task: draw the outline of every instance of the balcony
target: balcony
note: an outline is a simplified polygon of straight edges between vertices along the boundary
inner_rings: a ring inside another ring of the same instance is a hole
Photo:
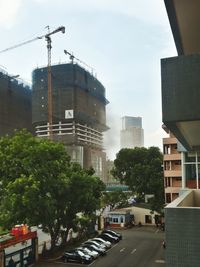
[[[164,59],[161,60],[162,89],[162,100],[163,122],[167,127],[177,138],[187,150],[191,151],[200,149],[200,104],[200,77],[199,73],[200,65],[200,54],[195,54],[187,56],[182,56]]]
[[[175,153],[177,154],[164,154],[164,158],[163,156],[164,161],[170,161],[177,160],[181,160],[181,154],[179,153]]]
[[[166,187],[165,189],[165,193],[174,193],[178,194],[180,191],[181,185],[178,187]]]
[[[167,177],[181,177],[182,173],[181,175],[181,170],[165,170],[164,172],[164,176]]]
[[[164,146],[166,143],[167,145],[172,144],[177,144],[177,139],[174,137],[170,137],[172,138],[163,138],[163,142]]]

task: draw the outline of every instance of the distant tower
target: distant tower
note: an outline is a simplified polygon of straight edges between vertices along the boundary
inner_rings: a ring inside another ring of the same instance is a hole
[[[135,117],[125,116],[123,117],[122,118],[122,129],[120,132],[120,148],[128,148],[143,147],[144,145],[144,131],[142,127],[142,118],[140,117]]]

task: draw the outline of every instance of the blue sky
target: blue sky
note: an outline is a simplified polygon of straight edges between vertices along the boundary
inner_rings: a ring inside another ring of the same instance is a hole
[[[0,50],[47,33],[46,25],[52,30],[62,25],[66,27],[66,34],[58,33],[52,36],[52,63],[67,62],[69,58],[63,53],[64,49],[73,52],[75,56],[94,68],[98,78],[106,88],[106,96],[110,103],[107,107],[107,125],[111,128],[105,135],[105,142],[104,146],[110,159],[114,158],[119,149],[119,138],[122,116],[142,116],[143,122],[145,147],[158,146],[162,148],[162,138],[166,135],[162,129],[160,58],[176,56],[176,51],[163,0],[46,0],[0,0],[0,27],[1,37]],[[6,69],[9,73],[14,75],[18,74],[27,81],[31,81],[31,73],[34,68],[47,64],[47,56],[46,41],[42,39],[4,53],[0,53],[0,67]]]

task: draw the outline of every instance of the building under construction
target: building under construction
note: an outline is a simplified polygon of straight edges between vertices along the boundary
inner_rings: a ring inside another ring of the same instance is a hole
[[[103,132],[107,130],[106,121],[106,105],[108,102],[105,97],[105,88],[93,75],[77,64],[72,63],[55,65],[51,66],[52,109],[52,125],[50,125],[48,117],[49,113],[48,106],[48,67],[34,69],[32,76],[32,122],[37,136],[47,138],[64,143],[71,157],[72,161],[78,162],[83,167],[88,168],[93,167],[97,175],[104,180],[105,176],[105,166],[106,156],[103,150]]]
[[[0,69],[0,136],[3,136],[7,134],[12,135],[15,129],[20,129],[25,128],[32,132],[31,113],[31,92],[30,87],[23,82],[21,80],[17,79],[18,75],[14,76],[10,75],[2,69]]]

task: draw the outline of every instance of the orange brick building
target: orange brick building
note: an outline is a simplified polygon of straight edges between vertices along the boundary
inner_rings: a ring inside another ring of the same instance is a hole
[[[181,153],[177,151],[177,140],[175,136],[168,130],[166,126],[163,126],[163,128],[169,135],[169,137],[165,138],[163,138],[163,159],[164,177],[165,197],[165,203],[170,203],[175,199],[177,198],[180,190],[182,186],[182,180],[181,159]]]

